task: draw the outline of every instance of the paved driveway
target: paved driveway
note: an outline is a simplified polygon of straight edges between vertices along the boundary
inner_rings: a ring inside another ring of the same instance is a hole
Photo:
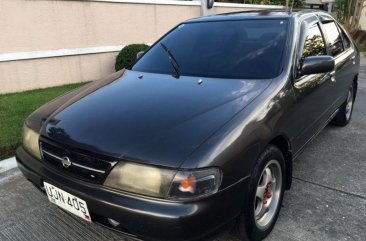
[[[312,142],[295,162],[293,176],[294,180],[292,189],[286,193],[279,219],[273,231],[266,241],[283,240],[315,240],[366,240],[366,116],[366,59],[363,59],[362,64],[358,96],[352,121],[346,128],[328,127]],[[52,204],[21,176],[17,168],[0,174],[0,240],[43,240],[47,241],[58,240],[126,240],[119,235],[95,224],[90,224],[63,212]],[[236,240],[228,234],[223,234],[215,241]]]

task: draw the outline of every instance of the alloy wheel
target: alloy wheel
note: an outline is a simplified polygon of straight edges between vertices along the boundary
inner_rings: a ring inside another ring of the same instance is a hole
[[[282,177],[282,173],[280,163],[276,160],[270,160],[263,170],[257,186],[254,207],[254,216],[256,225],[260,229],[265,229],[271,222],[275,216],[276,212],[278,208],[281,196],[282,184],[283,186]]]
[[[351,85],[348,92],[346,107],[346,116],[347,120],[349,120],[351,116],[353,104],[354,99],[353,92],[353,85]]]

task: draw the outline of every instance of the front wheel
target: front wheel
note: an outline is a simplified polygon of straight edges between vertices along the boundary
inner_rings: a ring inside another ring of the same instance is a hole
[[[285,162],[281,151],[277,147],[270,145],[266,149],[260,156],[251,174],[250,181],[244,204],[243,210],[239,218],[237,225],[237,235],[243,240],[251,240],[256,241],[264,239],[272,230],[278,217],[283,197],[285,184]]]
[[[331,124],[338,126],[345,126],[350,122],[352,115],[353,111],[353,107],[355,98],[355,85],[352,83],[348,90],[348,93],[346,101],[341,105],[338,112],[336,116],[332,119]]]

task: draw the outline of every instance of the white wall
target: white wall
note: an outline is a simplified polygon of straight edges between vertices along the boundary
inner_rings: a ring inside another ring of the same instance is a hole
[[[361,13],[360,26],[361,29],[366,31],[366,0],[364,3],[364,7]]]
[[[178,23],[187,19],[199,17],[201,5],[199,1],[147,0],[77,0],[73,1],[63,0],[0,0],[0,94],[72,83],[99,79],[113,72],[115,59],[118,52],[123,46],[132,43],[152,43]],[[215,3],[214,13],[219,13],[260,9],[282,8],[277,6],[271,6],[236,4]]]

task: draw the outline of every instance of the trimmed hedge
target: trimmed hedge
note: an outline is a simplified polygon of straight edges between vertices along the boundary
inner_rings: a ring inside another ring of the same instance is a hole
[[[116,59],[115,68],[116,71],[118,71],[128,66],[133,63],[136,59],[136,56],[138,52],[142,51],[146,51],[149,47],[148,45],[144,44],[132,44],[124,47],[119,53]]]

